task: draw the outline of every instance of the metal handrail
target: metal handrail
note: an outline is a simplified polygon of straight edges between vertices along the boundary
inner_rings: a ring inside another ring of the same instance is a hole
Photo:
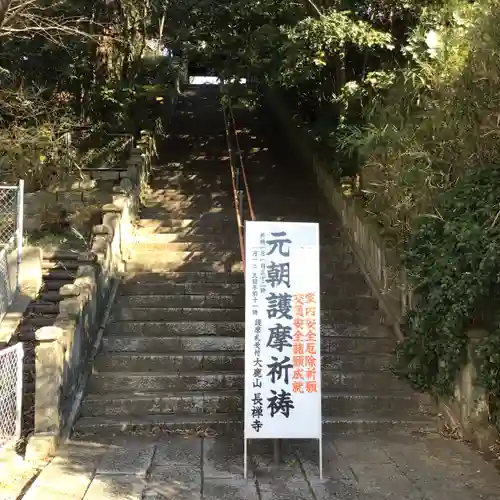
[[[234,200],[235,206],[241,255],[244,273],[245,273],[245,256],[244,233],[244,222],[242,217],[243,199],[243,190],[240,189],[240,173],[243,178],[243,180],[249,207],[251,220],[256,220],[251,199],[248,181],[244,165],[243,158],[237,134],[238,134],[234,117],[230,103],[228,105],[235,136],[239,159],[239,165],[236,169],[233,160],[233,152],[230,137],[230,127],[228,127],[228,117],[223,104],[222,107],[230,165]]]
[[[232,122],[238,153],[240,164],[241,171],[244,183],[250,212],[251,220],[256,220],[255,214],[253,209],[253,205],[250,194],[249,186],[244,165],[243,161],[243,157],[239,142],[238,135],[239,132],[236,126],[234,115],[230,101],[229,100],[228,106]]]

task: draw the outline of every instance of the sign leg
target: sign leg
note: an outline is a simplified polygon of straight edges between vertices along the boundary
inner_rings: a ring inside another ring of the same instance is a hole
[[[322,439],[321,437],[318,441],[319,445],[319,469],[320,479],[322,482],[323,478],[323,454],[322,443]]]
[[[247,479],[248,458],[248,454],[247,443],[248,441],[245,437],[244,439],[244,479]]]
[[[275,439],[274,441],[273,439],[273,449],[274,463],[277,467],[279,465],[280,461],[280,441],[279,439]]]

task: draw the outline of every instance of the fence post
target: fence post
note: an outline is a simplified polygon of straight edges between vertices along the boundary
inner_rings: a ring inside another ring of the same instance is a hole
[[[22,259],[23,238],[24,206],[24,180],[20,179],[18,187],[17,208],[17,258],[16,289],[18,293],[20,290],[20,275]]]
[[[18,353],[17,377],[16,398],[16,425],[15,436],[17,440],[21,437],[22,427],[22,413],[23,391],[23,379],[24,351],[24,347],[23,343],[19,342],[16,346]]]

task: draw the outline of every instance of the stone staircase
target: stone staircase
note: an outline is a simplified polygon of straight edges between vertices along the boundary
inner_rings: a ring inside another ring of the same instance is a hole
[[[139,222],[137,244],[119,292],[91,378],[75,431],[80,434],[211,428],[221,431],[241,429],[243,401],[244,345],[244,283],[222,115],[218,107],[218,89],[209,87],[189,88],[181,101],[169,137],[162,146],[162,168],[157,170]],[[314,181],[280,154],[276,158],[269,149],[257,117],[245,111],[239,111],[236,118],[242,132],[240,139],[258,220],[319,221],[321,234],[322,348],[323,410],[325,430],[353,431],[400,426],[420,428],[433,421],[421,411],[428,407],[387,369],[395,342],[394,337],[381,323],[376,301],[371,295],[351,251],[341,235],[339,223],[324,205]]]

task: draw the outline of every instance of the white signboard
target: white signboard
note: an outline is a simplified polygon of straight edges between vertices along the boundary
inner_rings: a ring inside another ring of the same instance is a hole
[[[299,439],[306,438],[321,439],[321,368],[320,343],[319,242],[319,228],[317,223],[253,222],[246,222],[245,237],[246,248],[245,265],[246,314],[245,339],[245,448],[247,439]]]

